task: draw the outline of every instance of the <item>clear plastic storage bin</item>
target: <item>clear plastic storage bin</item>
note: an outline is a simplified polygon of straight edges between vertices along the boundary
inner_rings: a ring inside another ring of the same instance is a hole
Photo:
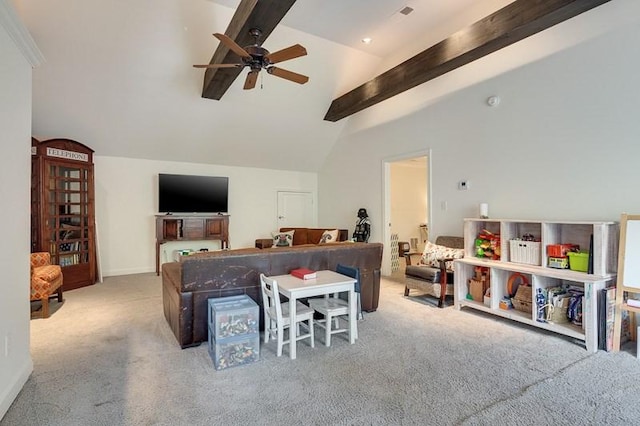
[[[257,361],[259,357],[259,306],[247,295],[225,297],[208,299],[208,332],[209,350],[215,366],[218,370]]]

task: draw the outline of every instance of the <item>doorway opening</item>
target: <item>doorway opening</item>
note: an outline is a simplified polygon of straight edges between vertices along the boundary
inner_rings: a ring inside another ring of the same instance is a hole
[[[430,193],[430,151],[425,151],[391,159],[384,161],[384,223],[386,224],[383,237],[386,246],[390,250],[384,250],[381,274],[388,276],[404,273],[405,262],[401,254],[406,251],[413,252],[421,252],[429,236],[431,212]]]

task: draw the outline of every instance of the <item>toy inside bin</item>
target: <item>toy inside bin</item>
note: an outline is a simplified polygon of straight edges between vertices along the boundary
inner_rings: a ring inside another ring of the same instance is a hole
[[[574,271],[587,272],[588,270],[589,256],[589,252],[568,252],[567,254],[569,258],[569,268]]]
[[[550,257],[554,257],[558,258],[562,257],[566,257],[569,252],[575,251],[579,251],[579,245],[573,244],[553,244],[551,245],[547,245],[547,255]]]

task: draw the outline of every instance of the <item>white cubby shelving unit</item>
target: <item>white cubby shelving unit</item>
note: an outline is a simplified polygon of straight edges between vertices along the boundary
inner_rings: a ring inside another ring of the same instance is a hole
[[[615,283],[617,262],[619,228],[617,222],[511,220],[495,219],[464,219],[464,243],[465,257],[455,261],[454,302],[457,309],[465,307],[471,308],[571,337],[584,342],[586,349],[591,352],[598,351],[598,332],[597,291]],[[582,326],[566,323],[540,322],[536,320],[536,294],[538,288],[547,288],[566,284],[584,288],[584,298],[582,308]],[[593,273],[547,267],[546,246],[554,244],[578,244],[582,250],[589,250],[591,235],[593,235]],[[510,276],[515,273],[523,274],[532,286],[532,313],[528,313],[512,309],[505,310],[499,307],[500,300],[507,295],[507,284]],[[517,263],[510,260],[509,241],[521,237],[526,234],[530,234],[540,241],[540,265]],[[491,296],[485,303],[468,299],[469,280],[473,278],[476,266],[489,268]],[[475,240],[479,233],[484,230],[500,235],[500,244],[501,256],[500,260],[491,260],[475,256]]]

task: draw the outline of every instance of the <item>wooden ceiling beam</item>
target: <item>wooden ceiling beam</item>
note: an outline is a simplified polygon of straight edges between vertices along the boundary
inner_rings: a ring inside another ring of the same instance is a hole
[[[515,0],[514,2],[464,29],[349,92],[333,100],[324,119],[334,122],[358,112],[487,55],[605,3],[611,0]]]
[[[254,39],[249,33],[249,29],[256,28],[262,30],[261,43],[267,38],[297,0],[242,0],[239,5],[228,26],[225,34],[242,47],[254,44]],[[220,100],[231,85],[244,69],[245,68],[215,68],[206,70],[204,78],[202,97],[211,99]],[[220,43],[213,55],[210,64],[234,63],[242,63],[239,56]]]

